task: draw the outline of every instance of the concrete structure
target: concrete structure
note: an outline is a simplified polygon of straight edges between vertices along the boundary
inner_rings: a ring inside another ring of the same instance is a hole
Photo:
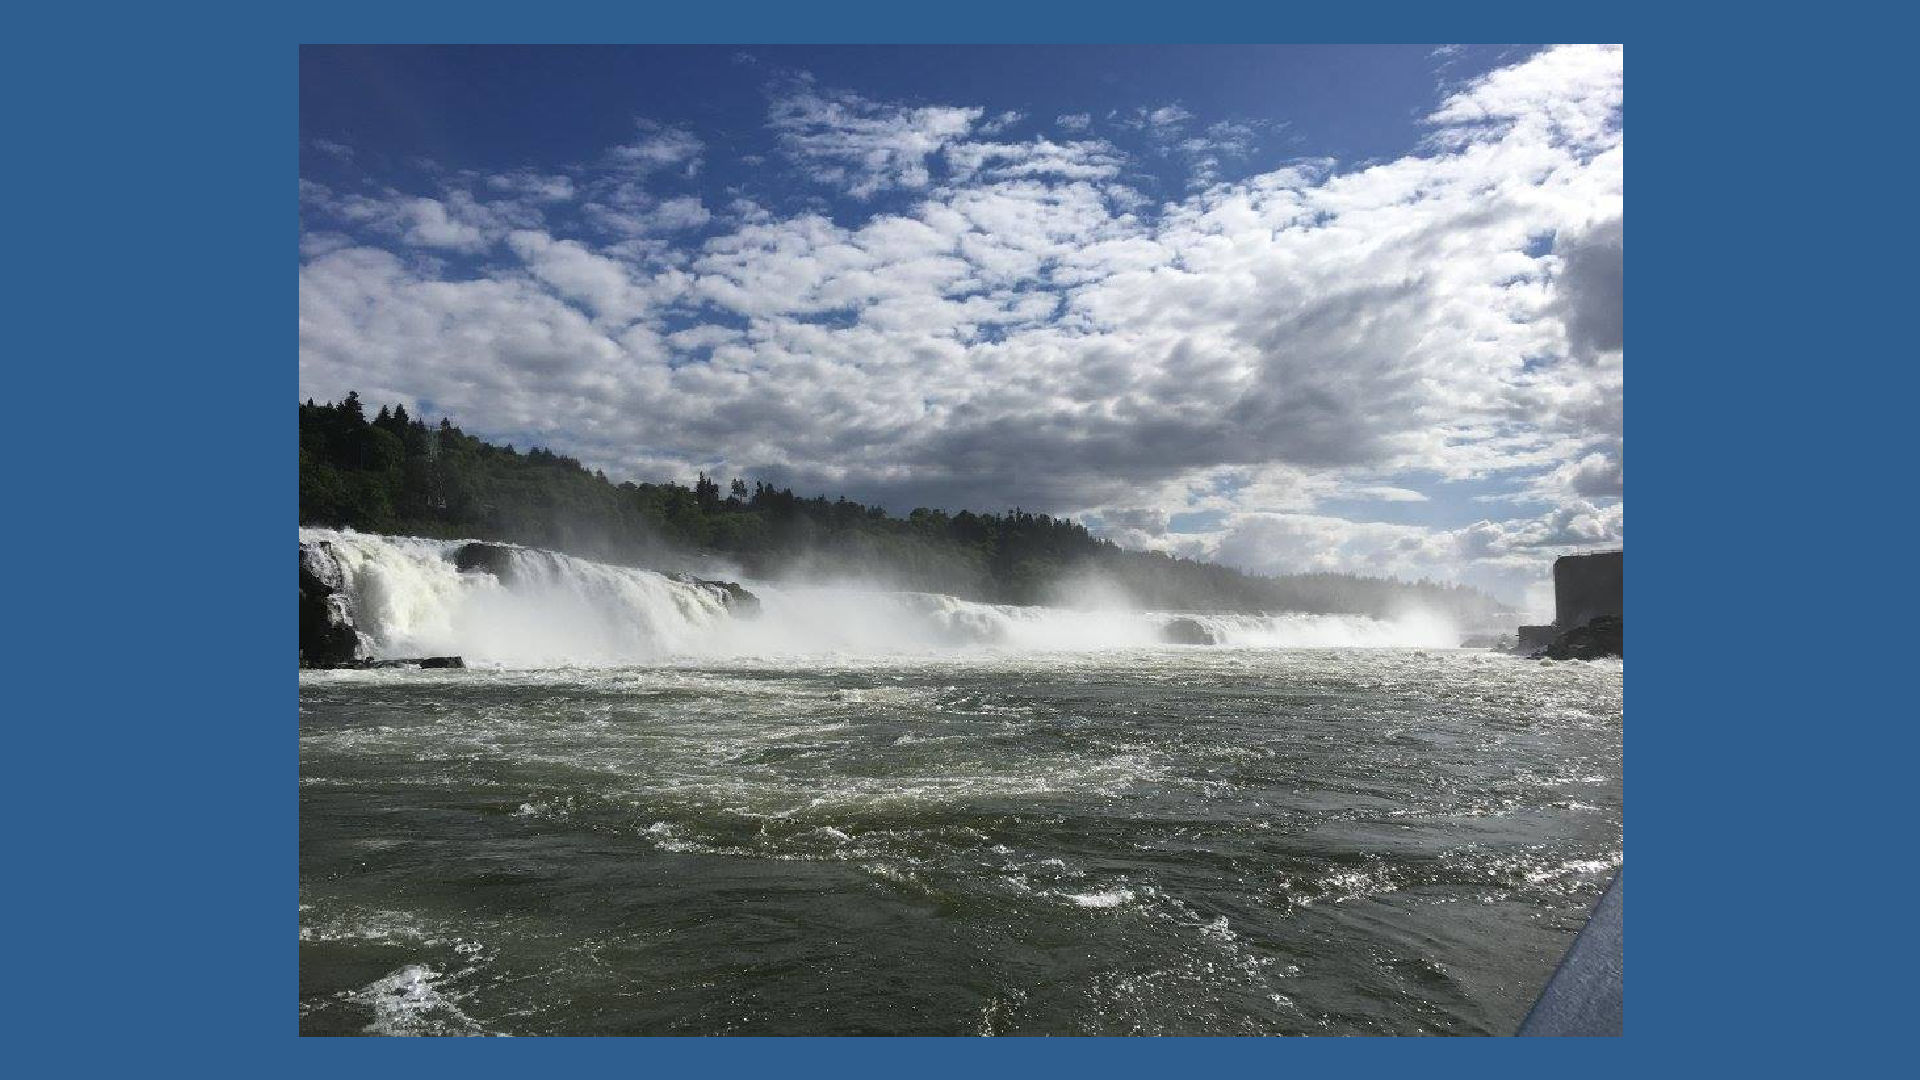
[[[1556,612],[1554,625],[1563,632],[1579,628],[1596,618],[1607,616],[1623,618],[1623,550],[1561,557],[1554,564]]]
[[[1518,628],[1515,646],[1517,652],[1527,654],[1540,652],[1552,644],[1558,634],[1554,625],[1523,625]]]
[[[1549,656],[1555,659],[1583,659],[1623,655],[1623,550],[1559,557],[1554,564],[1556,618],[1551,625],[1519,626],[1514,651],[1525,656]]]

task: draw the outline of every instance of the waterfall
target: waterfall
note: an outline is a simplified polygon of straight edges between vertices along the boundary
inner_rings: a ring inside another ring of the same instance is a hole
[[[983,647],[1027,652],[1161,646],[1171,642],[1251,647],[1453,647],[1459,636],[1442,621],[1413,618],[1387,621],[1357,615],[1182,613],[983,604],[943,595],[840,586],[746,583],[759,605],[755,612],[716,584],[511,545],[364,534],[338,530],[301,528],[300,543],[326,553],[338,570],[341,603],[360,637],[361,655],[379,658],[462,655],[471,663],[524,667],[645,663],[675,658],[842,653],[903,653]]]
[[[605,565],[550,552],[500,545],[488,545],[507,556],[500,573],[458,569],[457,558],[468,542],[301,529],[302,544],[326,543],[342,573],[347,609],[367,655],[383,657],[459,654],[471,661],[530,666],[632,662],[710,650],[715,633],[732,620],[718,591],[645,570]]]

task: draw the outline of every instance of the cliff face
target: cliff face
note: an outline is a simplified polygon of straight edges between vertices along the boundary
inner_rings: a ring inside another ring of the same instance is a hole
[[[346,612],[343,574],[331,545],[323,541],[315,544],[300,543],[299,564],[299,662],[301,667],[334,667],[349,666],[359,659],[359,638]]]
[[[1564,556],[1556,560],[1554,567],[1556,606],[1555,626],[1563,632],[1579,628],[1596,619],[1604,617],[1623,618],[1623,550],[1593,554]]]

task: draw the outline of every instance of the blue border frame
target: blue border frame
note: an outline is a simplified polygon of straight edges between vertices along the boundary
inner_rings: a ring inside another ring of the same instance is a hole
[[[1401,5],[1413,21],[1386,23],[1381,12],[1179,12],[973,3],[941,20],[869,2],[832,11],[765,4],[674,10],[558,5],[338,2],[313,16],[288,20],[251,5],[30,14],[17,25],[9,82],[40,166],[14,161],[28,196],[18,317],[41,335],[13,355],[19,402],[45,427],[15,446],[58,448],[15,470],[17,498],[56,565],[16,558],[15,619],[69,670],[17,669],[9,769],[39,778],[18,794],[12,930],[27,954],[14,979],[40,1007],[14,1019],[69,1071],[180,1065],[201,1072],[328,1071],[370,1061],[348,1043],[294,1038],[295,746],[292,737],[294,627],[279,596],[295,509],[288,397],[295,390],[296,44],[301,41],[521,41],[1268,40],[1372,37],[1384,26],[1435,39],[1543,36],[1533,23]],[[1784,344],[1757,322],[1729,333],[1700,316],[1745,300],[1744,281],[1701,274],[1703,255],[1724,264],[1767,197],[1726,183],[1718,166],[1753,150],[1775,121],[1722,106],[1731,47],[1633,46],[1629,49],[1635,99],[1658,103],[1635,116],[1635,169],[1634,390],[1637,524],[1633,582],[1636,658],[1629,729],[1637,905],[1629,1035],[1670,1067],[1765,1049],[1732,1041],[1785,1011],[1807,1024],[1811,1014],[1753,1000],[1797,990],[1779,955],[1812,947],[1751,892],[1773,866],[1769,849],[1795,840],[1759,752],[1802,698],[1753,680],[1755,663],[1700,628],[1698,613],[1737,599],[1730,581],[1765,554],[1724,553],[1718,465],[1745,415],[1726,412],[1727,350],[1756,365]],[[932,1049],[897,1040],[781,1045],[739,1040],[544,1050],[543,1060],[631,1062],[641,1069],[900,1070],[938,1074],[976,1067],[1138,1072],[1269,1069],[1345,1051],[1223,1039],[1176,1047],[1109,1042]],[[1648,1050],[1620,1039],[1575,1051],[1510,1051],[1500,1059],[1530,1070],[1612,1070]],[[142,472],[151,460],[215,462],[223,490],[196,492]],[[514,1051],[466,1051],[461,1067],[525,1070]],[[1445,1059],[1480,1073],[1497,1059],[1453,1051]],[[1788,871],[1785,901],[1822,887]],[[1670,10],[1659,24],[1671,42],[1690,29]],[[1739,407],[1759,408],[1767,387],[1751,384]]]

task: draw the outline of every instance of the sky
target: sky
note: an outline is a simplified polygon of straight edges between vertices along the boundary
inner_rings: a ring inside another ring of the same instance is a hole
[[[1390,47],[303,47],[300,72],[299,396],[392,403],[496,441],[552,447],[620,480],[744,479],[887,506],[1044,512],[1074,517],[1113,541],[1273,573],[1331,570],[1472,584],[1538,615],[1550,612],[1553,557],[1623,546],[1623,53],[1615,46],[1394,46]]]

